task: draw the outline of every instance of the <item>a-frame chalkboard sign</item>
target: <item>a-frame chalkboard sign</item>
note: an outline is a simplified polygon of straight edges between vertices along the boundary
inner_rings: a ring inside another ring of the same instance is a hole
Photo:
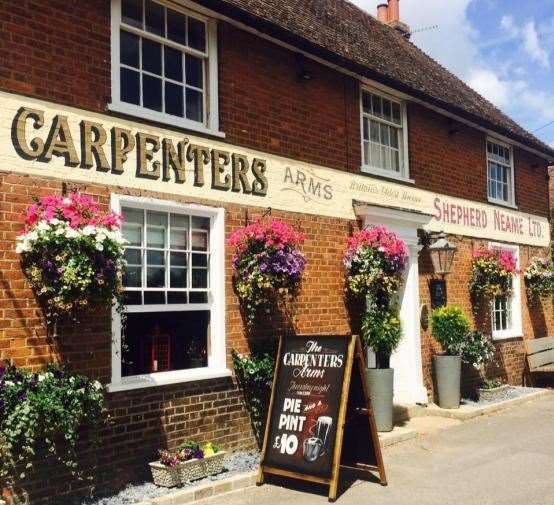
[[[307,336],[288,336],[280,338],[257,484],[262,485],[267,474],[304,480],[329,486],[329,501],[336,501],[341,467],[370,473],[377,470],[381,485],[387,485],[382,456],[364,373],[365,363],[359,336],[329,336],[311,335]]]

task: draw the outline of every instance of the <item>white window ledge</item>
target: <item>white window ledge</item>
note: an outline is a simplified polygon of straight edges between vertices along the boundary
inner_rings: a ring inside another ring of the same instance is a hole
[[[176,127],[181,128],[195,132],[221,138],[225,138],[225,133],[219,130],[211,129],[200,123],[183,118],[169,115],[155,111],[151,111],[141,107],[131,104],[112,102],[108,104],[108,109],[113,112],[119,113],[162,124],[167,125],[167,127]]]
[[[492,336],[492,340],[494,341],[498,341],[510,339],[523,338],[523,332],[520,330],[506,330],[508,331],[503,331],[493,332]]]
[[[379,169],[365,165],[362,165],[360,169],[362,173],[373,175],[388,179],[395,180],[411,184],[415,184],[415,180],[410,178],[406,177],[400,173],[398,173],[391,171]]]
[[[107,391],[110,393],[162,386],[174,384],[228,377],[232,377],[232,371],[228,369],[220,369],[201,368],[197,369],[173,371],[169,372],[162,372],[151,374],[140,375],[122,378],[121,382],[117,383],[111,383],[107,385]]]
[[[501,200],[496,199],[489,197],[487,199],[489,203],[500,206],[516,210],[518,210],[518,206],[510,202],[508,202]]]

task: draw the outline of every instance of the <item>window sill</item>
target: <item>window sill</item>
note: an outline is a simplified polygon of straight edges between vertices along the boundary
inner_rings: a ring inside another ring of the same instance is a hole
[[[523,338],[523,332],[520,330],[516,330],[512,331],[508,331],[495,333],[493,331],[492,338],[493,342],[496,341],[508,340],[509,339]]]
[[[362,165],[360,169],[362,173],[370,175],[374,175],[378,177],[411,184],[415,184],[415,180],[409,178],[391,171],[377,169],[364,165]]]
[[[487,199],[489,203],[490,203],[494,205],[500,206],[516,210],[518,210],[518,206],[512,203],[499,200],[489,197]]]
[[[124,114],[145,120],[163,124],[169,127],[177,127],[199,133],[221,138],[225,138],[225,133],[221,131],[209,128],[202,124],[182,118],[169,116],[165,114],[154,111],[147,110],[141,107],[121,102],[113,102],[108,104],[108,111]]]
[[[111,393],[169,385],[204,380],[231,377],[233,373],[228,369],[219,369],[199,368],[199,369],[164,372],[122,378],[120,382],[113,382],[107,385],[107,391]]]

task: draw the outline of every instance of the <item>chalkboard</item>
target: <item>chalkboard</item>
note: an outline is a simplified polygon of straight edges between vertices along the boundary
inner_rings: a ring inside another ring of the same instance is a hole
[[[340,466],[365,471],[378,470],[382,484],[387,485],[382,458],[364,373],[365,365],[359,338],[354,336],[317,336],[291,336],[280,339],[262,454],[258,484],[263,484],[265,473],[301,479],[329,485],[329,500],[335,501],[337,493]],[[345,438],[345,426],[348,432]]]
[[[283,341],[279,365],[279,374],[274,393],[274,403],[269,422],[269,440],[264,463],[277,468],[284,468],[297,472],[330,478],[331,474],[339,410],[349,341],[343,337],[306,338],[300,337],[289,337]]]

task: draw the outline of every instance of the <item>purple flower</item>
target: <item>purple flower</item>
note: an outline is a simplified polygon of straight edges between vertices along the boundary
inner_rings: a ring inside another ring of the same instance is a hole
[[[20,390],[17,394],[17,400],[21,402],[25,401],[26,399],[26,393],[24,390]]]
[[[204,457],[204,453],[202,449],[201,448],[197,448],[194,452],[194,458],[199,459],[203,459]]]
[[[5,410],[5,407],[6,405],[4,400],[0,399],[0,414],[3,414]]]
[[[0,367],[0,381],[3,378],[6,372],[6,371],[5,367]]]

